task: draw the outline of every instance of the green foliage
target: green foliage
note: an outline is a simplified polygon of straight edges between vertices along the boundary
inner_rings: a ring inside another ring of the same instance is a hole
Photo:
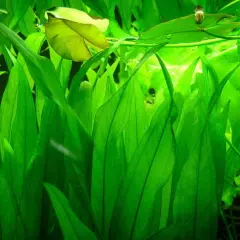
[[[0,87],[1,91],[0,120],[0,239],[8,240],[43,239],[124,239],[128,240],[187,239],[217,239],[219,217],[224,222],[228,239],[237,239],[234,218],[224,214],[224,210],[239,203],[240,150],[239,79],[240,70],[239,57],[239,1],[216,0],[170,0],[166,2],[154,0],[75,0],[21,1],[5,0],[0,2]],[[195,23],[194,8],[200,4],[204,9],[204,18],[201,24]]]

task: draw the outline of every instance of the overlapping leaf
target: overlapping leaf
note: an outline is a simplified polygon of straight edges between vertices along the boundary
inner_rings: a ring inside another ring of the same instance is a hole
[[[45,30],[47,38],[49,43],[56,52],[63,57],[77,62],[86,60],[90,58],[91,54],[89,50],[87,45],[91,44],[91,45],[101,49],[104,49],[108,47],[108,43],[103,33],[107,28],[109,23],[107,19],[94,19],[84,12],[75,9],[61,8],[57,8],[46,12],[48,19],[48,21],[45,26]]]
[[[96,240],[96,236],[78,219],[70,207],[68,201],[64,195],[55,187],[47,183],[45,183],[45,188],[46,188],[55,210],[64,236],[64,239],[70,239],[74,240],[83,239]]]
[[[169,41],[169,43],[186,43],[202,41],[202,40],[214,38],[215,37],[209,34],[217,35],[219,37],[226,37],[234,31],[240,27],[240,23],[233,21],[237,18],[231,15],[223,14],[205,14],[204,21],[200,24],[195,23],[194,15],[191,15],[172,20],[158,25],[152,28],[146,32],[141,35],[139,42],[150,43],[158,43],[164,41]]]

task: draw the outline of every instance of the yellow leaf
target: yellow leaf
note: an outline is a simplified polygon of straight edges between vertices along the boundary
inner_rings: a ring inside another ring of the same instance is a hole
[[[61,56],[64,58],[72,60],[77,62],[86,60],[90,58],[91,54],[88,47],[88,44],[92,46],[97,49],[104,49],[108,47],[108,42],[103,33],[107,29],[109,22],[107,19],[94,19],[92,18],[84,12],[75,9],[65,8],[57,8],[46,12],[46,16],[48,17],[48,21],[45,25],[45,30],[47,39],[52,48]]]

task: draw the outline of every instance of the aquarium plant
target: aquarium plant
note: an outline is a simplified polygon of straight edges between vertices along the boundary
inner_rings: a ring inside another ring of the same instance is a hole
[[[240,87],[240,0],[61,0],[1,0],[0,5],[0,224],[0,240],[76,239],[89,240],[207,240],[222,239],[237,240],[240,236],[239,226],[240,218]]]

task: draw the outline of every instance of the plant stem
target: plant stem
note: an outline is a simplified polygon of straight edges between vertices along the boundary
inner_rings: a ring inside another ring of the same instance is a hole
[[[228,144],[239,157],[240,157],[240,153],[236,147],[226,138],[225,137],[227,144],[228,142]]]
[[[200,42],[188,43],[169,44],[167,44],[164,46],[170,48],[185,47],[191,47],[200,46],[204,45],[217,43],[227,41],[227,39],[217,38],[218,39],[213,39],[201,41]],[[126,46],[130,46],[147,47],[153,47],[159,45],[155,43],[140,43],[136,41],[126,41],[128,40],[121,42],[121,44],[119,45]],[[115,43],[115,42],[119,40],[115,38],[106,38],[109,40],[109,44],[111,45]],[[230,40],[234,40],[236,39],[232,39]]]
[[[233,236],[232,235],[231,231],[227,222],[227,220],[222,209],[220,209],[220,213],[222,217],[224,223],[226,227],[227,233],[229,240],[234,240]]]

